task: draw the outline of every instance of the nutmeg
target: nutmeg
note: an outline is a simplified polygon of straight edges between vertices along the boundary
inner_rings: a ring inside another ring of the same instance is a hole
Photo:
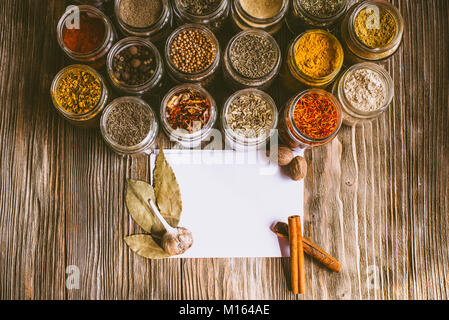
[[[294,156],[293,151],[289,148],[285,146],[279,146],[278,151],[278,165],[282,166],[286,166],[287,165],[293,160]],[[268,152],[268,156],[270,156],[269,154]]]
[[[296,156],[291,162],[288,167],[290,176],[293,180],[298,181],[299,181],[305,178],[307,174],[307,164],[306,160],[302,157],[300,156]]]

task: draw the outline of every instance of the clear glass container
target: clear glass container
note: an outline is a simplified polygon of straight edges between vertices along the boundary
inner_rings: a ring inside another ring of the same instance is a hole
[[[165,51],[165,60],[167,65],[168,73],[173,80],[178,83],[198,83],[206,87],[210,86],[216,75],[220,62],[220,48],[219,43],[213,32],[210,29],[203,25],[195,24],[186,24],[176,29],[169,37],[166,42]],[[187,73],[180,70],[174,65],[170,56],[171,45],[176,37],[181,33],[188,30],[195,30],[195,29],[202,33],[209,38],[215,47],[215,57],[213,62],[203,71],[196,73]]]
[[[105,82],[100,74],[92,68],[86,65],[70,65],[59,72],[55,77],[52,83],[50,90],[53,104],[59,114],[63,116],[67,121],[76,126],[81,127],[97,127],[99,124],[99,120],[102,112],[108,101],[109,93]],[[99,81],[101,85],[101,94],[96,106],[89,111],[83,114],[77,114],[68,112],[58,103],[57,98],[57,88],[61,79],[70,71],[76,69],[80,69],[86,72],[93,74]]]
[[[286,60],[284,64],[283,70],[281,75],[281,79],[283,83],[289,90],[294,91],[303,90],[308,87],[326,88],[337,76],[342,68],[344,57],[344,52],[340,43],[336,37],[327,31],[319,29],[315,29],[313,30],[309,30],[301,34],[295,39],[291,43],[288,49]],[[326,35],[329,38],[336,44],[338,52],[338,60],[334,71],[327,76],[319,77],[312,77],[301,71],[295,60],[295,52],[297,44],[302,38],[311,33],[318,33]]]
[[[155,45],[148,40],[136,37],[129,37],[121,40],[114,45],[108,55],[107,60],[107,69],[108,77],[112,86],[120,92],[120,93],[132,95],[143,95],[149,92],[158,91],[163,85],[163,65],[161,57],[158,50]],[[144,83],[139,85],[129,85],[119,80],[114,76],[113,63],[115,56],[122,51],[133,46],[143,46],[147,48],[152,52],[155,59],[155,71],[151,78]]]
[[[350,125],[354,125],[360,122],[373,120],[378,117],[386,111],[392,100],[394,95],[394,86],[393,81],[389,73],[383,68],[376,64],[367,62],[354,65],[347,70],[334,84],[333,89],[333,94],[338,98],[341,103],[343,112],[343,123]],[[358,109],[352,105],[346,96],[344,86],[347,79],[352,73],[361,69],[368,69],[378,74],[381,78],[386,91],[385,101],[381,107],[374,111],[363,111]]]
[[[203,15],[197,15],[187,11],[182,5],[180,0],[174,0],[174,15],[178,25],[181,25],[187,23],[203,24],[210,28],[213,32],[219,31],[222,27],[229,15],[230,9],[230,4],[229,0],[216,0],[220,2],[215,9],[211,12],[207,13]]]
[[[80,4],[86,4],[94,6],[100,9],[102,9],[104,5],[107,5],[109,1],[110,2],[114,0],[74,0],[75,3]]]
[[[61,17],[57,26],[57,39],[60,46],[66,55],[71,59],[75,61],[87,64],[97,69],[101,68],[106,63],[106,56],[108,52],[113,45],[117,38],[117,35],[110,19],[101,11],[95,7],[88,5],[82,5],[78,6],[71,6]],[[98,48],[91,52],[85,53],[79,53],[71,50],[65,45],[63,34],[64,28],[72,24],[75,16],[79,12],[80,16],[84,14],[88,16],[97,18],[104,22],[105,30],[105,35],[101,45]]]
[[[277,75],[278,75],[281,63],[281,50],[275,39],[265,31],[256,29],[252,29],[250,30],[242,31],[233,37],[229,42],[224,53],[223,68],[224,77],[231,85],[233,87],[237,89],[255,87],[262,89],[266,89],[270,86]],[[238,39],[249,34],[253,34],[262,37],[270,42],[276,50],[276,62],[272,70],[264,76],[259,78],[249,78],[242,75],[233,67],[230,58],[231,51],[233,46]]]
[[[201,146],[201,142],[206,140],[211,136],[213,128],[217,119],[217,109],[215,101],[208,91],[201,86],[196,84],[182,84],[171,89],[162,100],[160,111],[161,121],[163,130],[170,139],[185,148],[196,148]],[[193,90],[198,92],[208,100],[211,108],[209,121],[204,125],[202,129],[193,133],[188,133],[184,130],[177,129],[173,129],[168,122],[166,115],[167,104],[173,96],[186,90]]]
[[[228,98],[224,105],[221,118],[221,123],[225,136],[226,144],[236,151],[249,151],[259,149],[266,146],[267,143],[274,133],[278,123],[278,109],[272,97],[263,91],[252,88],[244,89],[236,92]],[[264,100],[267,101],[273,113],[273,122],[271,128],[264,134],[256,138],[247,138],[237,134],[230,126],[227,119],[227,115],[229,108],[234,100],[240,96],[250,94],[252,94],[260,97]]]
[[[162,12],[159,18],[151,25],[147,27],[142,28],[134,27],[128,24],[121,19],[120,10],[120,4],[121,0],[115,0],[114,10],[118,26],[120,27],[120,29],[125,36],[133,36],[147,38],[154,43],[159,41],[163,41],[170,33],[172,29],[173,25],[173,18],[171,5],[169,0],[161,0],[162,4]]]
[[[291,32],[295,34],[300,30],[313,28],[317,28],[330,29],[339,22],[344,15],[347,10],[348,6],[348,0],[341,0],[342,2],[341,7],[333,15],[327,16],[321,16],[315,15],[308,11],[304,6],[300,0],[292,0],[291,9],[287,15],[286,20],[287,25]]]
[[[289,7],[289,0],[283,0],[280,11],[272,17],[264,19],[257,18],[250,15],[243,9],[240,0],[229,0],[232,1],[232,8],[231,12],[232,20],[234,24],[238,29],[243,30],[251,29],[253,28],[262,29],[273,35],[277,33],[281,29],[284,19]]]
[[[397,51],[402,41],[404,29],[404,21],[398,9],[387,1],[366,1],[353,5],[349,10],[341,25],[341,36],[343,40],[346,56],[349,62],[354,63],[369,61],[377,61],[390,58]],[[354,26],[355,19],[362,10],[368,7],[375,7],[388,11],[393,17],[397,23],[396,34],[390,43],[384,47],[380,48],[372,48],[367,46],[361,42],[356,34]]]
[[[129,96],[118,98],[111,102],[105,109],[101,118],[100,124],[100,128],[102,136],[107,145],[113,150],[117,153],[123,155],[130,155],[141,154],[151,149],[155,142],[159,131],[159,127],[157,119],[151,107],[143,100],[137,97]],[[106,126],[109,114],[117,105],[126,102],[135,103],[145,107],[153,116],[153,122],[150,130],[147,135],[139,144],[132,146],[123,146],[118,144],[108,135]]]
[[[333,140],[337,135],[341,127],[342,121],[342,108],[340,103],[337,98],[327,91],[320,89],[307,89],[289,100],[281,113],[279,124],[279,135],[286,145],[293,149],[305,149],[323,145]],[[324,96],[330,100],[336,108],[338,120],[336,129],[328,136],[322,139],[317,139],[311,138],[303,134],[295,124],[294,115],[295,106],[300,99],[305,95],[311,93],[316,93]]]

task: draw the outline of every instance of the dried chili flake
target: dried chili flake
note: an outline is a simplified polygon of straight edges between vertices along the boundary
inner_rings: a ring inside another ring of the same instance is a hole
[[[210,118],[211,114],[211,108],[210,103],[199,91],[188,89],[172,96],[168,103],[167,102],[166,113],[167,121],[171,128],[175,130],[180,129],[186,130],[190,134],[201,130],[206,125]]]
[[[333,102],[327,97],[321,94],[315,93],[308,93],[299,99],[295,106],[294,115],[295,124],[299,131],[310,138],[315,139],[323,139],[330,136],[337,129],[338,123],[338,114],[337,109]]]

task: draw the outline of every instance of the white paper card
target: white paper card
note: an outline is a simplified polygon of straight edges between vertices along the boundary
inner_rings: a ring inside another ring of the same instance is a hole
[[[275,257],[288,256],[288,250],[281,249],[283,243],[269,228],[277,221],[287,222],[288,215],[300,215],[303,219],[303,181],[294,181],[284,174],[277,164],[270,163],[268,158],[261,152],[242,153],[229,150],[165,150],[166,157],[173,169],[178,180],[182,194],[183,208],[180,224],[193,232],[194,244],[185,254],[176,257],[195,258],[232,257]],[[151,154],[150,159],[153,170],[156,154]]]

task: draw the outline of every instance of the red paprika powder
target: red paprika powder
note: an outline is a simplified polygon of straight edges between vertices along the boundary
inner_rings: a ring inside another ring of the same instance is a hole
[[[85,13],[81,13],[79,23],[79,29],[69,29],[66,27],[64,27],[63,32],[63,40],[67,48],[72,51],[81,54],[87,54],[94,51],[100,47],[104,41],[106,30],[105,24],[103,20],[99,18],[91,16]]]

